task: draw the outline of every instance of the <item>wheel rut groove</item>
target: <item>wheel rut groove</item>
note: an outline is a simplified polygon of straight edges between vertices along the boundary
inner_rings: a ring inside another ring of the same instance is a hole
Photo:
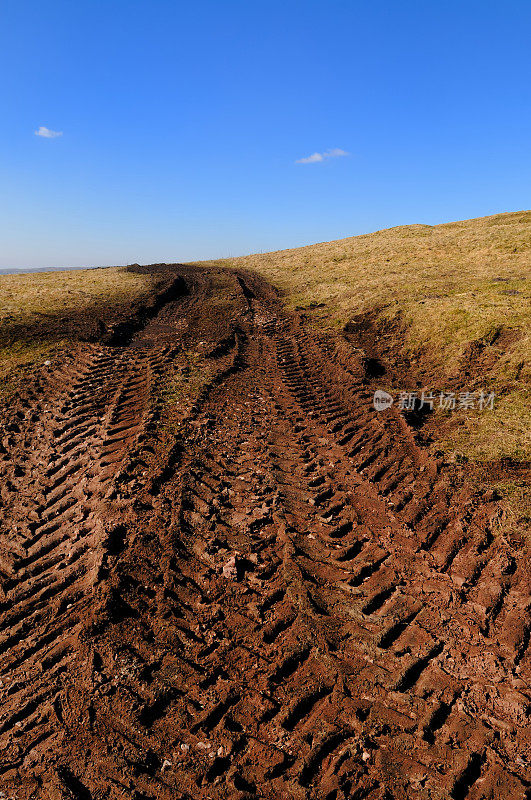
[[[121,324],[103,344],[85,344],[20,392],[0,431],[0,789],[19,798],[287,798],[291,799],[528,798],[531,794],[529,714],[531,709],[531,621],[527,559],[491,528],[498,508],[466,486],[456,486],[416,443],[398,411],[374,412],[364,359],[341,338],[311,329],[303,318],[284,309],[276,293],[256,276],[213,268],[176,267],[172,286],[131,323]]]

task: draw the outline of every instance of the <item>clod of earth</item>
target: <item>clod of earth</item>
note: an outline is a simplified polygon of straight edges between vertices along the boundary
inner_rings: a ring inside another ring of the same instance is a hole
[[[233,580],[238,580],[239,574],[239,564],[236,556],[232,556],[223,566],[223,576],[228,579]]]

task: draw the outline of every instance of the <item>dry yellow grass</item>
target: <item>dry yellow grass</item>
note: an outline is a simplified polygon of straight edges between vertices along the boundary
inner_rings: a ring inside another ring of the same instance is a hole
[[[0,276],[0,372],[1,394],[6,395],[13,389],[21,369],[30,368],[33,363],[44,360],[58,347],[68,346],[76,337],[75,320],[79,320],[81,326],[84,315],[110,321],[117,308],[125,310],[149,295],[156,285],[158,276],[128,272],[124,266],[111,268],[64,271],[44,273],[5,275]]]
[[[126,271],[126,267],[111,267],[107,268],[7,275],[0,276],[0,328],[3,338],[8,329],[22,324],[29,326],[48,317],[67,316],[71,313],[95,308],[97,305],[103,309],[116,303],[133,302],[148,291],[154,283],[153,276]]]

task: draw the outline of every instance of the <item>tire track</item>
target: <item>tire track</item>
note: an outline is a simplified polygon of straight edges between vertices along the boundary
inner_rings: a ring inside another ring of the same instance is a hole
[[[399,413],[375,414],[362,360],[330,336],[310,330],[297,316],[286,313],[269,288],[251,275],[183,269],[192,292],[164,303],[124,347],[92,347],[66,369],[52,402],[35,401],[31,431],[28,414],[9,422],[3,436],[0,631],[1,685],[0,778],[35,797],[235,798],[280,797],[337,800],[352,798],[528,798],[531,785],[529,580],[525,562],[490,526],[497,509],[466,487],[456,487],[416,444]],[[196,396],[169,409],[156,405],[156,386],[190,363],[190,351],[205,377]],[[31,458],[20,468],[12,456],[21,442],[32,443]],[[212,314],[220,297],[224,312]]]
[[[42,416],[33,415],[34,435],[29,468],[12,479],[11,492],[30,498],[31,507],[12,505],[9,518],[4,517],[0,539],[4,569],[0,607],[0,684],[4,711],[0,713],[0,780],[12,774],[14,769],[37,761],[43,751],[59,748],[63,725],[61,696],[63,678],[75,661],[79,636],[84,629],[97,584],[101,581],[107,546],[107,530],[99,510],[124,455],[141,432],[149,402],[149,390],[155,358],[150,351],[125,352],[117,348],[89,348],[82,368],[65,374],[74,383],[67,383],[42,410]]]

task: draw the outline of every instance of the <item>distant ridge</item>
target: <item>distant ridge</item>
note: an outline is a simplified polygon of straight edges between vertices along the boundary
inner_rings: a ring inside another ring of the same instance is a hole
[[[74,267],[69,266],[65,267],[50,267],[6,268],[0,268],[0,275],[20,274],[31,273],[55,272],[62,271],[71,271],[91,269],[103,269],[106,267]]]

